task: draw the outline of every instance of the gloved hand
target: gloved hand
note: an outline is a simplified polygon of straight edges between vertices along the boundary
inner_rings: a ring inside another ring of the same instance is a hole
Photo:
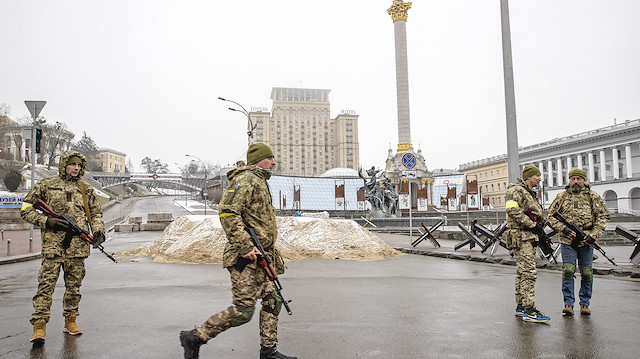
[[[94,243],[93,244],[93,248],[96,248],[105,241],[105,237],[103,233],[101,232],[95,232],[93,236]]]
[[[63,219],[52,217],[48,217],[46,223],[46,229],[57,231],[68,231],[69,227],[69,225],[67,221]]]

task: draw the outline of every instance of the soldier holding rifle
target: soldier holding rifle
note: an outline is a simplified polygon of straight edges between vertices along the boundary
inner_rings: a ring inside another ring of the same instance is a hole
[[[509,228],[506,232],[507,249],[513,249],[516,260],[515,295],[516,305],[515,316],[522,316],[523,321],[539,323],[550,321],[548,317],[535,308],[535,283],[537,276],[535,257],[538,238],[536,234],[542,231],[544,226],[542,209],[533,190],[539,183],[541,179],[541,171],[533,165],[526,165],[522,172],[522,179],[509,185],[506,195],[506,205],[507,223]],[[534,219],[531,219],[524,211],[529,210]]]
[[[283,305],[283,300],[273,282],[269,279],[274,273],[268,274],[256,261],[262,254],[254,244],[246,228],[252,228],[267,255],[271,258],[276,274],[284,273],[284,262],[275,247],[276,235],[275,214],[267,181],[270,177],[275,163],[272,151],[268,146],[262,143],[252,143],[247,152],[247,163],[228,173],[229,185],[220,201],[219,210],[220,221],[228,240],[223,255],[223,265],[230,273],[233,299],[232,306],[213,315],[195,329],[181,332],[180,337],[186,359],[198,358],[200,346],[230,328],[247,323],[252,318],[257,300],[261,299],[261,308],[259,314],[260,340],[261,346],[260,359],[296,359],[279,352],[276,347],[277,337],[278,316]]]
[[[581,276],[581,285],[579,293],[580,314],[585,315],[590,315],[591,311],[589,307],[593,288],[593,247],[586,242],[591,239],[596,240],[604,233],[604,229],[611,219],[608,210],[600,195],[592,190],[586,180],[586,172],[578,167],[569,172],[569,183],[563,192],[559,193],[552,203],[549,212],[549,223],[559,234],[563,264],[562,289],[564,300],[564,307],[562,311],[565,315],[574,315],[573,307],[575,299],[574,292],[574,275],[576,268],[576,260]],[[570,229],[563,223],[551,215],[557,212],[563,215],[566,221],[576,226],[587,235],[586,239],[577,238],[575,232]]]
[[[81,178],[86,168],[86,159],[80,152],[69,150],[62,154],[59,165],[59,175],[48,177],[36,182],[25,198],[20,213],[23,219],[42,228],[42,262],[38,277],[38,288],[33,300],[34,312],[30,320],[34,327],[34,333],[29,341],[36,343],[43,343],[45,339],[45,328],[50,316],[52,297],[61,268],[64,272],[65,292],[63,299],[63,315],[65,319],[64,332],[73,335],[82,334],[82,330],[76,325],[76,318],[79,314],[80,289],[85,273],[85,260],[90,254],[89,242],[72,230],[68,221],[38,212],[34,206],[38,200],[44,201],[56,212],[72,220],[83,230],[88,233],[93,232],[93,246],[98,247],[105,239],[101,207],[92,187]]]

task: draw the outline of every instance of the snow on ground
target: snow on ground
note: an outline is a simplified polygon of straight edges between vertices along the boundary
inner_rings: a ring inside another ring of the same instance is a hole
[[[354,260],[375,260],[402,255],[383,241],[351,220],[296,217],[277,217],[278,235],[276,245],[286,262],[308,258],[343,259]],[[177,218],[151,245],[142,248],[115,253],[119,256],[150,256],[157,262],[180,263],[222,263],[222,255],[227,239],[217,216],[190,215]]]

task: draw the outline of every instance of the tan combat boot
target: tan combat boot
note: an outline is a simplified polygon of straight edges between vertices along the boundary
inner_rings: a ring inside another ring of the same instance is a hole
[[[39,320],[34,323],[34,332],[31,338],[30,337],[30,342],[39,343],[44,343],[45,339],[45,334],[46,322],[43,320]]]
[[[65,325],[63,331],[63,332],[67,333],[71,335],[78,335],[83,333],[81,329],[77,326],[75,322],[76,318],[75,316],[68,316],[70,317],[65,317]]]
[[[591,315],[591,312],[590,308],[586,305],[581,305],[581,308],[580,313],[583,315]]]

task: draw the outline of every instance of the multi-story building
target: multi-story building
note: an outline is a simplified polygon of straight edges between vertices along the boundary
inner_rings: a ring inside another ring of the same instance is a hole
[[[268,144],[272,149],[277,162],[275,172],[280,175],[288,175],[316,177],[332,168],[349,168],[357,170],[359,166],[358,116],[353,110],[344,110],[334,118],[330,117],[329,89],[273,88],[271,93],[272,107],[271,114],[267,109],[255,108],[249,114],[256,126],[254,140]]]
[[[478,193],[480,198],[486,201],[494,208],[504,208],[505,204],[506,189],[508,185],[508,179],[506,155],[502,155],[463,164],[459,166],[459,171],[467,176],[467,180],[477,180],[478,186]]]
[[[94,161],[102,168],[102,172],[115,173],[125,173],[125,166],[126,154],[118,151],[107,148],[99,148],[97,152],[93,156]]]
[[[574,168],[584,169],[587,173],[587,180],[593,190],[602,196],[610,210],[629,213],[629,212],[640,213],[640,120],[633,120],[564,137],[529,146],[519,147],[519,162],[520,168],[527,164],[534,164],[541,170],[542,180],[540,186],[545,205],[549,205],[568,183],[568,173]],[[506,155],[501,155],[488,159],[467,163],[460,166],[460,172],[478,175],[478,180],[486,194],[491,194],[490,187],[491,182],[481,182],[481,180],[491,181],[491,167],[497,177],[498,170],[501,177],[504,173],[504,179],[497,180],[506,183],[507,174]],[[494,207],[504,207],[504,192],[502,205]],[[493,189],[498,189],[496,182]],[[504,189],[504,183],[500,188]]]

